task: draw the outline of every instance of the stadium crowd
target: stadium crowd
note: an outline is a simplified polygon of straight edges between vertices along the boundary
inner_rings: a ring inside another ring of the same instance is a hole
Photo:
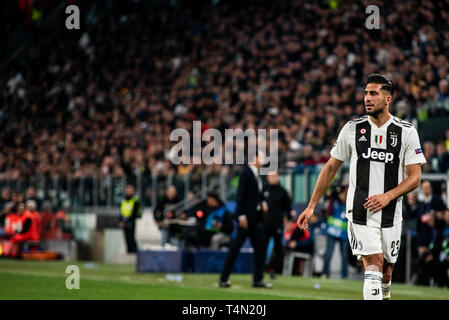
[[[422,123],[429,119],[449,116],[449,37],[447,25],[449,17],[449,1],[395,1],[386,5],[378,3],[382,13],[381,30],[365,29],[365,3],[352,1],[310,1],[252,2],[236,7],[233,2],[153,10],[147,1],[116,1],[107,15],[101,15],[99,8],[108,1],[78,3],[82,9],[90,10],[79,32],[54,27],[50,36],[44,29],[33,29],[34,38],[17,63],[11,63],[0,76],[0,180],[13,180],[38,174],[54,177],[119,176],[134,174],[159,175],[196,173],[197,180],[202,169],[219,170],[216,166],[174,166],[170,161],[170,133],[177,128],[192,130],[192,121],[201,120],[203,131],[209,128],[219,129],[252,128],[279,129],[280,168],[325,163],[337,134],[346,121],[364,113],[363,94],[365,77],[372,73],[385,73],[392,77],[398,88],[390,112],[401,118]],[[441,260],[442,255],[435,248],[436,237],[447,244],[448,211],[427,207],[414,216],[423,225],[418,247],[421,267],[441,275],[440,266],[430,261]],[[449,167],[449,129],[441,141],[423,141],[423,151],[428,162],[422,171],[445,173]],[[17,200],[15,211],[23,201]],[[443,261],[447,265],[447,248]]]
[[[165,174],[182,170],[173,166],[168,158],[171,131],[176,128],[191,129],[193,120],[202,120],[203,130],[212,127],[222,131],[226,128],[277,128],[280,135],[280,166],[312,165],[326,161],[339,128],[349,119],[363,113],[363,83],[367,74],[378,72],[390,74],[398,88],[392,113],[404,119],[424,121],[430,117],[449,116],[449,61],[445,53],[449,48],[449,35],[446,22],[449,15],[449,1],[431,2],[396,1],[388,6],[382,6],[382,30],[366,30],[363,4],[353,2],[338,2],[338,8],[330,8],[327,1],[308,3],[293,1],[250,3],[237,9],[225,2],[215,5],[153,11],[144,1],[119,1],[109,15],[95,16],[95,6],[102,4],[87,2],[96,23],[85,23],[80,31],[55,30],[51,37],[37,30],[31,45],[23,54],[23,64],[12,64],[0,76],[2,91],[0,98],[0,179],[15,179],[41,173],[57,177],[65,176],[112,175],[159,172]],[[424,146],[429,163],[428,172],[444,172],[448,166],[449,130],[441,143],[426,141]]]
[[[407,195],[406,201],[403,202],[404,219],[403,236],[408,230],[415,235],[411,252],[414,259],[413,268],[417,270],[416,277],[416,283],[424,285],[434,284],[443,287],[449,287],[449,280],[448,276],[449,266],[449,214],[447,198],[443,198],[446,194],[447,190],[442,190],[443,197],[442,198],[429,181],[425,180],[421,182],[420,192],[413,191]]]

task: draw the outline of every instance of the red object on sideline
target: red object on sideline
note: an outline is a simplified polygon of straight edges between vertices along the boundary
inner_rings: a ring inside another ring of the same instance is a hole
[[[34,212],[30,212],[32,216],[32,219],[34,219],[34,224],[35,230],[33,231],[34,233],[33,237],[37,237],[37,240],[40,240],[41,228],[41,219],[42,221],[40,214],[36,211],[32,211]]]
[[[298,228],[297,224],[295,223],[291,223],[291,224],[284,233],[284,238],[285,240],[289,240],[293,234],[293,233],[297,227]],[[304,241],[306,240],[310,237],[310,233],[308,229],[304,230],[303,231],[303,232],[302,236],[301,236],[294,240],[300,241]]]
[[[13,213],[9,213],[11,214],[7,214],[5,220],[5,225],[4,230],[6,234],[12,235],[20,231],[21,225],[21,216],[17,214]]]
[[[36,215],[27,210],[25,210],[22,215],[21,219],[22,223],[22,229],[24,225],[26,220],[30,219],[31,223],[29,228],[27,232],[18,234],[16,234],[9,240],[14,243],[18,242],[31,241],[38,241],[40,238],[40,222],[36,216]]]
[[[52,212],[48,212],[44,211],[46,212],[41,212],[40,216],[41,218],[41,238],[42,240],[47,239],[54,239],[54,234],[51,233],[54,232],[55,228],[54,229],[55,220],[55,216]]]
[[[6,257],[10,257],[14,258],[18,257],[19,251],[19,245],[10,241],[6,240],[0,240],[0,245],[2,248],[2,255]]]
[[[51,233],[55,236],[56,239],[71,239],[71,235],[66,233],[65,234],[63,230],[61,230],[60,224],[60,220],[63,220],[66,228],[69,226],[69,220],[64,210],[60,210],[56,213],[54,226],[55,230]]]

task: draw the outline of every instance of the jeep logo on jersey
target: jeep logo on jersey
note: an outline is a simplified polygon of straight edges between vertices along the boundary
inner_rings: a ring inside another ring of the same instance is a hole
[[[362,153],[362,157],[366,159],[369,159],[375,161],[387,163],[392,163],[394,158],[394,154],[390,152],[386,152],[385,150],[381,149],[372,148],[368,148],[366,152]]]

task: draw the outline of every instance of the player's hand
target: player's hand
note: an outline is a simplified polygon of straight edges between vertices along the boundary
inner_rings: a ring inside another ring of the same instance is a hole
[[[311,208],[306,208],[301,214],[298,218],[297,222],[297,226],[302,230],[304,230],[308,229],[308,223],[309,219],[313,216],[313,209]]]
[[[248,228],[248,224],[247,217],[243,215],[241,216],[239,216],[238,220],[239,220],[238,222],[240,227],[244,229],[247,229]]]
[[[366,201],[364,205],[365,209],[371,211],[375,213],[379,211],[388,205],[392,199],[389,195],[384,193],[385,194],[379,194],[371,196],[365,199]]]

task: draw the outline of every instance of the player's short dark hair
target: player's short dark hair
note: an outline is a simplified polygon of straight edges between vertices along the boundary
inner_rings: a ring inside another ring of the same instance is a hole
[[[378,84],[382,84],[382,85],[381,89],[387,91],[393,96],[395,92],[395,86],[392,80],[386,76],[381,74],[372,74],[368,76],[366,84],[373,83]]]

